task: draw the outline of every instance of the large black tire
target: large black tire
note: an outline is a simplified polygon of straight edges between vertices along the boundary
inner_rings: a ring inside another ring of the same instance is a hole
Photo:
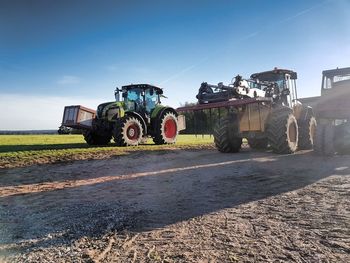
[[[314,150],[316,154],[326,156],[331,156],[335,154],[335,147],[334,143],[335,135],[335,128],[332,124],[328,124],[326,125],[318,125],[317,128],[315,137],[315,141]]]
[[[292,113],[289,109],[279,109],[272,112],[267,125],[267,134],[268,140],[273,152],[280,154],[286,154],[293,153],[297,150],[298,142],[298,125],[296,119]]]
[[[299,131],[298,148],[298,149],[303,150],[312,149],[314,144],[315,135],[317,124],[316,119],[311,116],[305,120],[301,121],[298,122]]]
[[[323,151],[324,155],[329,156],[333,156],[335,153],[334,141],[335,137],[335,127],[332,125],[327,125],[325,126],[324,137],[324,144]]]
[[[117,146],[136,146],[141,142],[143,135],[143,129],[141,123],[137,118],[130,116],[125,116],[127,117],[120,118],[116,123],[113,130],[113,134],[114,140]]]
[[[99,134],[98,131],[92,130],[87,130],[83,132],[83,135],[86,142],[90,145],[108,145],[111,140],[112,136],[107,134],[103,135]]]
[[[174,144],[176,141],[178,134],[178,124],[177,117],[174,113],[170,111],[165,111],[156,122],[155,133],[153,139],[154,143],[158,145],[167,144]]]
[[[323,155],[324,139],[324,137],[325,125],[321,124],[319,124],[316,129],[315,135],[314,146],[314,152],[318,155]]]
[[[349,121],[347,122],[334,127],[335,131],[334,142],[334,146],[338,154],[350,154],[350,123]]]
[[[258,139],[254,138],[250,138],[249,140],[248,138],[248,143],[250,147],[250,148],[258,150],[263,150],[267,149],[268,143],[268,139],[266,138],[260,138]]]
[[[232,115],[225,118],[223,118],[218,122],[216,124],[213,132],[215,145],[218,150],[223,153],[228,153],[232,152],[234,153],[238,152],[241,148],[242,143],[242,139],[239,133],[239,121],[236,115]]]

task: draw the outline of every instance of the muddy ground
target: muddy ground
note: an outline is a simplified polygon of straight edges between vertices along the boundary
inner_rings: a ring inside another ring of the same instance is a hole
[[[328,158],[316,157],[310,152],[302,152],[292,155],[277,155],[270,153],[255,152],[245,149],[239,154],[221,154],[214,150],[193,151],[189,150],[179,150],[172,152],[137,153],[105,160],[84,161],[0,170],[0,261],[11,262],[282,262],[350,262],[350,156]]]

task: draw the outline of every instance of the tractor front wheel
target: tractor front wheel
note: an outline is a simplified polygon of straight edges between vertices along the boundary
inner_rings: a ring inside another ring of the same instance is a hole
[[[315,138],[315,145],[314,150],[316,154],[320,155],[331,156],[335,154],[335,147],[334,143],[335,135],[335,128],[332,124],[328,124],[326,125],[321,125],[317,126]]]
[[[154,143],[158,145],[165,144],[171,144],[175,143],[177,138],[178,132],[178,124],[176,115],[172,112],[170,111],[166,111],[168,112],[163,113],[159,120],[156,122],[155,133],[155,134],[153,138]]]
[[[314,140],[316,131],[317,123],[315,118],[314,117],[310,117],[306,119],[306,120],[298,122],[299,132],[299,134],[298,149],[303,150],[312,149],[314,144]]]
[[[297,150],[298,142],[298,125],[296,119],[292,113],[288,110],[283,109],[279,109],[271,113],[267,127],[267,134],[268,140],[273,152],[280,154],[286,154],[295,152]]]
[[[136,146],[140,143],[143,136],[143,129],[141,123],[137,118],[129,116],[126,116],[117,121],[117,122],[114,127],[113,134],[114,140],[117,146]]]
[[[339,154],[350,154],[350,120],[347,122],[334,127],[334,134],[335,132],[334,139],[334,147]]]

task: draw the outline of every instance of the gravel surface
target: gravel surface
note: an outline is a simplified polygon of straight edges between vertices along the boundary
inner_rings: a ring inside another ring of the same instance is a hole
[[[291,155],[276,155],[271,153],[255,152],[245,149],[239,154],[221,154],[214,150],[162,152],[147,154],[139,153],[103,160],[78,161],[70,163],[35,166],[0,170],[0,261],[9,262],[281,262],[350,262],[350,156],[340,156],[332,158],[317,157],[306,151]]]

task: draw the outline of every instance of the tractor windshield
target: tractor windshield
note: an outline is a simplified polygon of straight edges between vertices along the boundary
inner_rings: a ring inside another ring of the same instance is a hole
[[[141,89],[137,88],[133,89],[131,89],[127,91],[127,94],[126,99],[129,101],[135,101],[142,100]]]
[[[134,111],[142,107],[143,103],[142,89],[140,88],[131,88],[129,89],[123,89],[123,97],[125,105],[126,105],[126,109],[131,110],[129,111]]]
[[[345,86],[350,87],[350,74],[346,75],[342,75],[328,76],[324,76],[323,87],[323,89],[330,89],[334,87],[336,87]]]
[[[145,94],[146,107],[146,111],[149,113],[154,109],[159,102],[159,96],[153,88],[149,88],[151,89],[146,89]]]
[[[256,77],[259,81],[274,82],[278,85],[279,89],[282,90],[285,88],[285,74],[267,73],[263,73],[265,74],[261,74]]]

